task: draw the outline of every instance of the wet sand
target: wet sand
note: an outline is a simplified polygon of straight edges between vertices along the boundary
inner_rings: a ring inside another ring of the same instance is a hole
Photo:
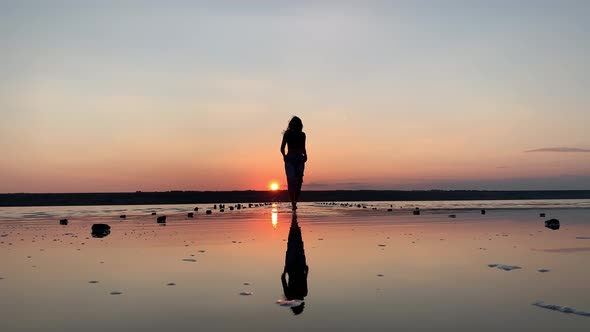
[[[308,329],[436,331],[587,331],[590,327],[590,297],[586,286],[590,276],[590,209],[489,209],[484,216],[476,209],[422,211],[418,216],[398,207],[389,213],[384,205],[364,209],[305,203],[296,215],[309,272],[306,277],[307,291],[303,299],[286,299],[281,277],[285,268],[287,246],[293,239],[292,214],[287,204],[221,212],[217,209],[209,216],[205,215],[206,206],[202,206],[193,218],[188,218],[189,207],[145,207],[3,208],[0,214],[0,331],[161,331],[229,330],[284,331]],[[101,238],[91,237],[91,225],[103,222],[111,227],[111,233]],[[562,222],[559,230],[544,228],[544,219],[557,218]],[[156,224],[156,217],[166,213],[166,225]],[[68,225],[59,225],[60,218],[68,218]],[[296,316],[293,307],[303,309]]]

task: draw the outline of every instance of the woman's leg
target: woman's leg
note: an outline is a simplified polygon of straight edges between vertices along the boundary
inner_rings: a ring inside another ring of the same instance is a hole
[[[292,162],[286,161],[285,164],[285,168],[288,186],[289,195],[291,202],[293,211],[297,209],[296,205],[297,197],[296,171],[295,167]]]
[[[302,158],[301,160],[298,160],[298,163],[296,169],[296,174],[295,187],[296,185],[295,191],[296,189],[295,201],[297,202],[301,193],[303,180],[305,165],[305,163]]]
[[[296,191],[294,190],[289,190],[289,193],[292,206],[292,210],[296,210],[297,208],[296,204],[297,200]]]
[[[301,191],[303,179],[302,177],[297,177],[296,187],[295,200],[297,202],[301,193]]]

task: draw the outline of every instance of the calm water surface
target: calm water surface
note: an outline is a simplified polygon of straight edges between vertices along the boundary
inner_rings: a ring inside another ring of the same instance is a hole
[[[202,208],[191,220],[186,215],[195,206],[132,206],[1,208],[0,216],[0,331],[181,331],[250,330],[263,331],[317,329],[359,330],[446,331],[589,331],[590,317],[554,311],[531,305],[538,301],[573,308],[582,312],[590,312],[590,295],[587,284],[590,277],[590,206],[588,199],[567,201],[397,202],[371,202],[364,208],[303,204],[295,221],[287,205],[265,206],[237,211],[214,212],[206,217]],[[91,227],[95,222],[111,225],[111,234],[102,238],[91,237]],[[544,228],[543,221],[550,218],[560,218],[561,228],[555,231]],[[158,225],[151,211],[169,216],[166,226]],[[521,267],[511,271],[489,268],[488,264],[503,264]],[[412,216],[410,210],[419,205],[423,215]],[[58,225],[60,218],[69,218],[69,226]],[[277,304],[277,300],[291,300],[290,307]],[[484,216],[479,213],[480,208],[489,209]]]

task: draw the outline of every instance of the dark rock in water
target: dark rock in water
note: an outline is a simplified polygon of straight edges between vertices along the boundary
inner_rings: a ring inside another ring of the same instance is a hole
[[[152,212],[151,215],[156,215],[156,212]]]
[[[231,205],[229,208],[230,211],[233,211],[234,209],[233,205],[232,207]]]
[[[484,209],[482,209],[481,212],[482,215],[485,215],[486,214],[486,210]]]
[[[60,221],[60,225],[68,225],[68,219],[61,219]]]
[[[447,217],[451,218],[454,218],[458,217],[454,214],[452,214]]]
[[[417,206],[413,212],[413,215],[420,215],[420,210]]]
[[[237,204],[236,208],[239,210],[243,207],[242,206],[241,204]]]
[[[391,208],[390,208],[386,211],[391,212],[394,210]]]
[[[544,217],[547,215],[544,213],[540,213],[539,217],[540,215],[540,217]]]
[[[128,216],[124,215],[120,215],[121,220],[122,219],[124,219]]]
[[[206,210],[206,214],[209,215],[213,214],[212,213],[212,211],[210,210]]]
[[[248,205],[249,208],[252,208],[253,206],[252,202],[251,204],[250,202]]]
[[[560,224],[559,220],[555,219],[545,220],[545,227],[546,227],[553,230],[557,230],[560,228]]]
[[[110,233],[110,226],[106,224],[93,224],[91,229],[91,233],[92,237],[97,238],[102,238],[108,236]]]
[[[157,223],[166,223],[166,216],[160,216],[158,217],[157,218]]]
[[[194,213],[191,212],[187,214],[188,219],[189,218],[193,218],[194,217]]]
[[[214,205],[213,209],[217,209],[217,205]]]
[[[226,211],[223,209],[218,210],[221,212],[222,212]]]
[[[198,212],[199,208],[197,207],[195,207],[194,210],[196,212]]]

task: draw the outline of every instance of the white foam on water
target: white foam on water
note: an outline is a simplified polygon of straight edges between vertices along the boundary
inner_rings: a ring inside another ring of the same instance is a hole
[[[517,266],[508,265],[500,264],[489,264],[488,267],[500,269],[505,271],[509,271],[517,269],[521,269],[521,267]]]
[[[248,291],[247,291],[240,292],[240,295],[245,296],[249,296],[255,294],[252,292]]]
[[[557,305],[551,304],[546,304],[541,301],[539,301],[532,304],[533,305],[542,308],[560,312],[564,313],[577,315],[581,316],[590,317],[590,312],[582,311],[574,308]]]
[[[278,300],[274,302],[280,306],[289,307],[296,307],[300,305],[304,301],[298,300]]]

